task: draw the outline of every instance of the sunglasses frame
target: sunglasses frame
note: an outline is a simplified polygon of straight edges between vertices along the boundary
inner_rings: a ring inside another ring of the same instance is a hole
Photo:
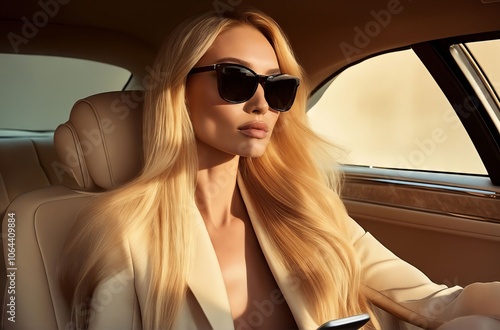
[[[297,90],[300,84],[300,79],[291,75],[285,74],[264,75],[260,75],[255,72],[251,69],[243,65],[235,63],[218,63],[212,65],[200,67],[195,67],[189,71],[188,75],[205,72],[212,71],[216,71],[217,75],[217,83],[219,95],[226,102],[234,104],[243,103],[251,99],[254,95],[257,89],[259,84],[263,87],[266,100],[269,103],[268,96],[266,88],[266,84],[270,78],[274,78],[282,76],[288,77],[296,83],[295,89],[293,95],[293,100],[290,105],[285,108],[281,109],[277,109],[269,105],[273,109],[280,112],[285,112],[290,109],[294,102]],[[257,78],[257,82],[252,92],[248,98],[238,101],[230,100],[223,96],[222,85],[222,69],[229,66],[241,68],[247,70],[251,73]]]

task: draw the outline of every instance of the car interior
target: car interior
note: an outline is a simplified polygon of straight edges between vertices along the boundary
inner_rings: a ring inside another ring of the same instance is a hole
[[[350,216],[398,256],[419,268],[435,282],[450,286],[500,280],[500,100],[500,0],[442,1],[381,0],[360,2],[338,1],[301,2],[249,0],[181,1],[117,1],[85,2],[73,0],[30,0],[19,2],[1,0],[0,25],[0,67],[2,86],[0,93],[0,212],[4,263],[0,267],[0,287],[3,293],[2,329],[68,329],[69,313],[58,287],[56,270],[63,243],[79,209],[91,199],[132,179],[141,170],[141,111],[144,94],[155,82],[154,57],[164,38],[179,22],[196,13],[212,10],[221,13],[245,6],[260,9],[275,19],[285,32],[306,74],[310,91],[309,118],[311,126],[347,150],[340,160],[344,176],[342,196]],[[384,322],[387,328],[412,328],[401,320],[387,318]],[[401,142],[406,133],[411,133],[407,142]],[[423,76],[424,88],[416,81]]]

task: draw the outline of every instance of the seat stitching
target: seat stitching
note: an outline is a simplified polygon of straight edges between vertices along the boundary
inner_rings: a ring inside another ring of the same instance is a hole
[[[73,196],[66,196],[62,198],[59,196],[55,196],[49,200],[45,201],[37,206],[33,214],[33,228],[35,235],[39,255],[43,265],[46,283],[49,293],[50,300],[53,307],[52,309],[55,322],[56,326],[58,321],[55,305],[55,300],[53,294],[53,289],[49,280],[49,277],[47,263],[42,252],[41,244],[39,234],[36,228],[37,218],[37,214],[39,210],[42,206],[47,204],[64,200],[68,200],[80,198],[90,196],[88,195],[77,195]]]
[[[94,106],[95,105],[87,100],[84,100],[90,107],[96,118],[97,123],[103,149],[107,164],[107,168],[111,184],[112,187],[116,186],[115,185],[113,172],[109,155],[107,144],[103,133],[102,124],[101,119],[102,121],[102,119],[99,113]]]
[[[47,173],[42,165],[42,163],[39,155],[39,151],[33,139],[31,137],[30,141],[35,151],[36,158],[39,166],[44,174],[44,175],[49,186],[52,185],[48,176],[48,173]]]
[[[68,123],[62,124],[69,129],[73,138],[73,142],[75,146],[75,150],[77,158],[78,164],[79,169],[82,174],[82,180],[83,188],[87,188],[90,184],[88,176],[89,176],[86,163],[86,160],[83,153],[79,139],[79,137],[75,128],[72,124],[71,122],[66,122]]]

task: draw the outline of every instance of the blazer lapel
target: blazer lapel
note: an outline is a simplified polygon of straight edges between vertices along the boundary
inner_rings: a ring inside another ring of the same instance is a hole
[[[242,179],[238,173],[238,185],[253,227],[261,248],[272,273],[294,317],[299,329],[315,329],[319,326],[314,322],[307,308],[307,305],[300,292],[298,281],[292,277],[280,261],[279,256],[277,252],[272,245],[268,236],[264,231],[261,224],[261,220],[255,211],[252,205]]]
[[[187,281],[189,287],[205,314],[213,329],[234,329],[234,325],[227,293],[217,258],[207,230],[201,215],[195,206],[196,211],[194,213],[195,233],[193,263]]]
[[[195,208],[194,216],[195,232],[193,263],[187,281],[189,287],[205,314],[213,329],[235,329],[227,293],[217,258],[207,230],[199,211]],[[253,227],[261,248],[273,275],[294,317],[299,329],[315,329],[319,326],[314,322],[307,308],[307,305],[300,292],[298,283],[289,273],[280,261],[279,256],[262,227],[261,222],[251,203],[242,179],[238,174],[238,185]]]

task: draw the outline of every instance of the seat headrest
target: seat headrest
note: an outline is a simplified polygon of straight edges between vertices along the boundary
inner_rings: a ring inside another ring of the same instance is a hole
[[[136,177],[142,167],[142,110],[144,95],[143,91],[124,91],[122,92],[111,92],[94,95],[83,99],[76,102],[71,111],[69,120],[56,129],[54,137],[54,144],[59,158],[83,189],[89,191],[99,191],[106,190],[116,187]]]

